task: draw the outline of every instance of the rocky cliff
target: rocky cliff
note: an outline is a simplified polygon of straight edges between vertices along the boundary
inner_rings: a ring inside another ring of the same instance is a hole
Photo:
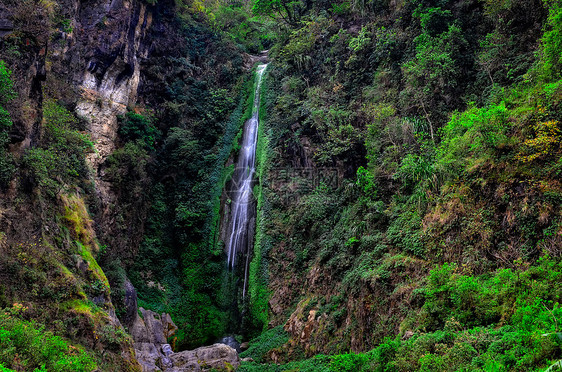
[[[0,7],[0,60],[7,69],[6,82],[15,93],[12,98],[1,101],[9,113],[6,150],[0,154],[8,170],[2,178],[0,210],[0,308],[24,308],[18,314],[22,321],[34,321],[86,350],[101,370],[141,370],[134,351],[142,356],[145,342],[137,337],[140,319],[137,314],[136,291],[127,277],[130,273],[142,288],[165,288],[156,280],[142,274],[136,263],[147,256],[138,255],[153,185],[162,178],[173,179],[178,175],[149,169],[170,128],[187,131],[211,103],[201,100],[201,109],[197,112],[181,103],[173,109],[166,105],[186,98],[165,98],[170,92],[169,84],[183,84],[184,95],[194,88],[206,93],[211,87],[221,94],[238,96],[233,87],[242,71],[242,58],[231,47],[221,48],[218,54],[205,48],[194,50],[191,44],[209,40],[208,48],[222,41],[207,30],[204,19],[188,19],[195,16],[173,1],[148,2],[139,0],[84,0],[34,1],[4,1]],[[122,127],[139,121],[136,131],[154,130],[155,138],[135,138]],[[165,333],[145,329],[145,334],[158,335],[158,348],[167,342]],[[177,365],[192,364],[194,358],[179,355]],[[233,108],[230,97],[223,114],[214,121],[222,120]],[[239,66],[227,65],[231,55],[241,59]],[[222,129],[218,127],[216,133],[208,135],[211,143],[220,137]],[[161,63],[168,63],[169,70],[157,72]],[[205,80],[218,79],[218,83],[207,87]],[[169,120],[172,115],[184,116],[183,120]],[[216,66],[224,66],[219,74],[215,76]],[[165,324],[174,324],[169,316]],[[170,270],[166,275],[178,275]]]

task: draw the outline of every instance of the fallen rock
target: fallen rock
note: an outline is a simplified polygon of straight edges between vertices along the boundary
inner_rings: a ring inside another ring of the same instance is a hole
[[[240,359],[236,350],[229,346],[224,344],[215,344],[213,345],[199,348],[194,350],[175,353],[170,356],[176,371],[180,372],[187,371],[205,371],[213,368],[220,370],[232,370],[238,368],[240,365]]]
[[[143,372],[147,372],[162,371],[157,365],[162,356],[156,347],[153,343],[145,342],[135,342],[134,346],[136,355],[138,361],[141,365]]]
[[[141,317],[137,315],[133,322],[132,326],[129,328],[129,332],[135,343],[150,343],[150,338],[144,321]]]
[[[226,344],[216,344],[189,351],[174,353],[170,344],[167,343],[167,338],[173,336],[178,328],[173,322],[169,314],[160,315],[154,312],[140,308],[141,317],[137,314],[129,330],[133,339],[137,359],[142,368],[142,372],[156,372],[160,371],[171,372],[206,371],[212,369],[227,371],[232,371],[240,365],[240,359],[236,350]]]
[[[162,353],[167,357],[174,353],[170,345],[168,344],[163,344],[161,347]]]

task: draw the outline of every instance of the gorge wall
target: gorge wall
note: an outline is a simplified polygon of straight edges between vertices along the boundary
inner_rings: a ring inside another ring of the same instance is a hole
[[[15,370],[54,369],[60,359],[68,371],[132,371],[194,366],[201,355],[226,355],[237,365],[239,358],[223,347],[184,351],[212,343],[229,334],[245,344],[240,371],[320,370],[333,371],[543,370],[561,357],[559,321],[562,294],[561,137],[562,5],[560,1],[424,0],[326,1],[220,3],[180,0],[4,0],[0,6],[0,287],[0,366]],[[264,49],[271,59],[261,93],[253,194],[257,204],[252,256],[247,268],[247,292],[228,281],[225,223],[229,188],[245,120],[251,117],[254,100],[252,65]]]
[[[191,189],[218,183],[197,174],[204,167],[219,167],[213,154],[219,151],[228,121],[244,92],[244,65],[241,51],[212,32],[187,6],[170,1],[63,1],[5,1],[0,9],[4,30],[0,42],[0,58],[8,71],[2,88],[16,93],[1,100],[9,113],[6,152],[2,152],[3,175],[0,222],[0,308],[18,309],[18,319],[41,327],[82,347],[101,370],[139,370],[131,337],[127,333],[137,318],[137,286],[141,305],[171,314],[182,330],[171,341],[176,349],[202,344],[222,333],[214,324],[207,324],[205,311],[219,311],[212,291],[191,304],[185,303],[185,289],[202,287],[203,282],[189,284],[183,270],[187,244],[204,244],[210,232],[204,231],[209,210],[205,200],[212,198],[209,191],[194,201]],[[167,234],[158,243],[160,247],[146,247],[155,239],[153,234]],[[145,226],[149,209],[157,210],[148,221],[148,233]],[[196,330],[186,333],[187,319]],[[207,261],[210,247],[200,251]],[[201,313],[201,321],[192,321],[194,313]]]

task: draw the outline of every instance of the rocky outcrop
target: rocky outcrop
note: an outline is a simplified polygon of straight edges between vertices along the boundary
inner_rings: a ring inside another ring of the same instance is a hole
[[[269,63],[269,61],[268,50],[264,50],[266,51],[262,51],[259,55],[256,55],[244,54],[243,59],[244,57],[244,68],[247,70],[251,70],[256,64],[257,63]]]
[[[165,371],[172,372],[195,371],[205,371],[213,368],[220,370],[231,370],[240,366],[240,359],[236,350],[226,344],[216,344],[189,351],[174,353],[167,340],[173,337],[177,329],[169,314],[160,314],[141,308],[139,310],[142,316],[137,315],[129,331],[133,339],[137,359],[141,366],[143,372]]]
[[[174,367],[171,371],[177,372],[190,371],[204,371],[212,369],[223,370],[233,370],[240,365],[240,359],[236,351],[230,346],[223,344],[214,344],[214,345],[203,347],[190,351],[185,351],[173,354],[170,357],[174,366]]]
[[[89,155],[88,159],[95,173],[96,188],[102,202],[105,217],[110,213],[109,207],[115,198],[111,193],[111,186],[100,173],[100,166],[115,149],[118,129],[118,116],[126,113],[128,109],[136,103],[138,89],[140,81],[140,60],[147,58],[150,44],[143,42],[152,23],[152,14],[145,3],[132,0],[99,1],[94,7],[89,3],[80,3],[78,10],[80,25],[76,32],[79,43],[94,47],[83,51],[84,55],[81,61],[82,76],[78,78],[81,97],[76,105],[76,113],[87,122],[87,128],[95,144],[96,151]]]
[[[127,0],[106,3],[102,11],[96,12],[91,9],[81,9],[84,26],[90,29],[111,29],[113,32],[95,43],[96,48],[87,58],[81,86],[82,92],[82,99],[77,103],[76,112],[89,123],[89,130],[96,145],[97,152],[90,159],[94,165],[98,165],[114,150],[117,133],[117,116],[125,113],[128,106],[135,103],[140,79],[140,65],[139,60],[147,57],[148,48],[141,44],[152,22],[152,15],[145,4]]]

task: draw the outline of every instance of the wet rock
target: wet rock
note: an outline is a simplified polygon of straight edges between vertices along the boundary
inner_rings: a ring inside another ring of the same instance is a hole
[[[137,312],[137,294],[136,290],[132,284],[129,279],[126,279],[124,285],[125,294],[124,298],[125,308],[125,314],[123,318],[123,322],[127,327],[131,327],[138,315]]]
[[[259,55],[256,55],[244,54],[243,59],[244,57],[244,68],[247,70],[251,70],[256,63],[268,63],[269,61],[268,53],[269,51],[267,49],[266,51],[262,51]]]
[[[225,336],[227,337],[223,337],[219,342],[219,343],[227,345],[231,347],[237,351],[238,352],[242,351],[239,343],[234,336]]]

